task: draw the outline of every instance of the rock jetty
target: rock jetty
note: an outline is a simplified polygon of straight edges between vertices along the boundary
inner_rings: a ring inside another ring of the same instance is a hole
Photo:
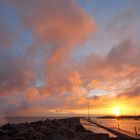
[[[80,118],[66,118],[68,119],[51,120],[47,119],[44,121],[41,120],[41,121],[26,123],[15,124],[11,124],[9,123],[4,125],[0,127],[0,140],[112,140],[109,136],[108,134],[97,134],[85,129],[80,123]]]

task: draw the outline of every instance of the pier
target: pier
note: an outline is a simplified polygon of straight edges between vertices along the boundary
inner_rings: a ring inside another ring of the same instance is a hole
[[[130,133],[126,131],[119,129],[115,128],[117,129],[106,127],[108,126],[104,126],[94,121],[89,119],[85,119],[85,123],[84,121],[83,125],[89,125],[91,127],[95,127],[95,125],[98,129],[100,133],[108,133],[110,136],[112,133],[113,138],[115,134],[116,138],[117,137],[128,140],[140,140],[140,135],[136,135],[132,133]]]

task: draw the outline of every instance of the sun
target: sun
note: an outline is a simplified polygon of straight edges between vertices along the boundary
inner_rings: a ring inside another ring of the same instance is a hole
[[[121,114],[121,108],[117,106],[118,107],[113,107],[113,109],[112,110],[114,115],[116,116],[120,116]]]

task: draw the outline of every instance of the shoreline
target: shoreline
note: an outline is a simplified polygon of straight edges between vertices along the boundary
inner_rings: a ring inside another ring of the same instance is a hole
[[[122,140],[119,138],[110,138],[108,134],[100,133],[95,133],[89,130],[86,130],[80,122],[80,118],[82,117],[76,117],[72,118],[72,117],[70,118],[57,119],[49,120],[49,119],[37,121],[36,122],[24,123],[17,123],[19,124],[12,123],[8,123],[0,127],[0,140],[93,140],[91,139],[98,140]]]

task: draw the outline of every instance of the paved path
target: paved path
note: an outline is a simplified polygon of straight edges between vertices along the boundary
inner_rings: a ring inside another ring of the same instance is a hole
[[[110,137],[117,137],[117,136],[102,128],[97,126],[96,125],[91,123],[92,122],[89,122],[85,119],[81,118],[80,121],[80,122],[83,126],[84,128],[93,132],[94,133],[104,133],[109,134]]]
[[[120,137],[129,139],[134,140],[140,140],[140,136],[138,135],[133,134],[123,130],[119,130],[119,131],[116,129],[109,128],[99,124],[93,121],[89,120],[87,121],[90,122],[90,123],[95,125],[111,133]]]

